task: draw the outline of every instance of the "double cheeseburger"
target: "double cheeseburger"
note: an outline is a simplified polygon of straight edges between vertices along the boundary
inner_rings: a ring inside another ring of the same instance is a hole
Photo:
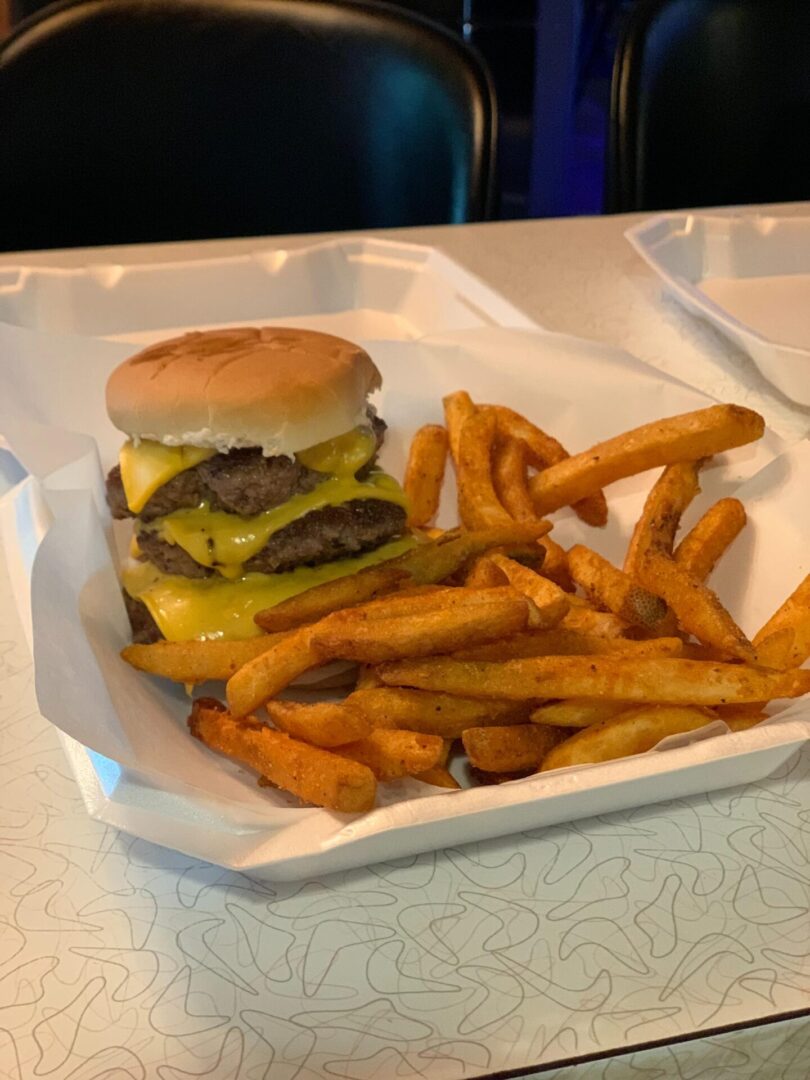
[[[135,642],[205,638],[239,639],[256,635],[255,613],[317,584],[402,553],[413,543],[406,531],[405,495],[396,481],[375,465],[386,427],[367,399],[382,384],[379,372],[366,352],[350,342],[323,333],[271,327],[194,332],[150,347],[119,365],[107,383],[107,409],[114,424],[129,437],[107,479],[107,499],[113,518],[134,518],[133,548],[121,578]]]

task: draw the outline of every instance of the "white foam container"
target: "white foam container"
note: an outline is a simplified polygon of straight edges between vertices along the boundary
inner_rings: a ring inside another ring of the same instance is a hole
[[[764,376],[780,391],[800,405],[810,406],[810,323],[804,315],[797,319],[797,304],[803,304],[805,314],[810,307],[810,218],[782,218],[752,215],[714,215],[698,213],[669,213],[656,216],[629,229],[625,235],[638,253],[663,281],[667,292],[695,316],[706,320],[751,357]],[[706,282],[721,282],[724,304],[706,294]]]

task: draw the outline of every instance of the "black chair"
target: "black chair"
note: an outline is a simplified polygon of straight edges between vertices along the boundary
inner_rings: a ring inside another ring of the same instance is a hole
[[[810,199],[810,3],[806,0],[641,0],[626,22],[614,65],[606,207],[611,212]]]
[[[385,5],[304,0],[75,0],[50,6],[23,23],[0,48],[0,250],[465,222],[488,216],[497,112],[488,73],[473,52],[438,26]]]

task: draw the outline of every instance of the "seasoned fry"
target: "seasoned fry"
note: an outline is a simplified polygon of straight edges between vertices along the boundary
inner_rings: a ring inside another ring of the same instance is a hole
[[[409,775],[418,775],[438,765],[444,752],[444,741],[438,736],[401,730],[376,730],[362,740],[340,747],[337,753],[369,768],[378,780],[390,780]]]
[[[478,411],[464,421],[459,439],[457,466],[458,504],[459,518],[465,527],[472,530],[508,524],[513,520],[499,502],[493,484],[491,462],[496,432],[496,420],[492,412]]]
[[[462,735],[462,743],[472,766],[487,772],[509,773],[538,768],[546,756],[565,736],[558,728],[540,726],[536,723],[506,727],[483,727],[467,729]]]
[[[616,716],[632,707],[625,702],[582,699],[571,698],[567,700],[551,702],[543,705],[532,711],[530,719],[534,723],[563,728],[584,728]]]
[[[509,437],[496,443],[493,459],[492,474],[495,493],[500,503],[516,521],[535,521],[537,517],[528,488],[527,447],[522,440]]]
[[[810,671],[801,669],[782,673],[736,664],[713,663],[670,658],[643,659],[609,656],[553,656],[496,663],[464,661],[441,657],[394,662],[381,666],[379,673],[384,683],[488,699],[513,700],[584,697],[644,703],[667,703],[699,706],[798,697],[810,690]]]
[[[453,654],[456,659],[499,661],[556,655],[584,655],[603,654],[632,656],[637,658],[648,657],[677,657],[683,655],[684,643],[680,638],[657,638],[639,641],[621,638],[607,638],[570,629],[561,626],[543,631],[527,631],[505,640],[458,650]]]
[[[334,611],[362,603],[392,591],[410,576],[406,568],[395,560],[369,567],[355,574],[318,585],[255,615],[254,621],[266,631],[288,630],[317,620]]]
[[[623,636],[630,628],[629,624],[618,616],[611,613],[596,612],[586,607],[572,606],[562,623],[563,628],[609,638],[618,638]]]
[[[571,766],[612,760],[648,751],[667,736],[699,729],[717,718],[703,709],[663,705],[629,710],[614,717],[597,723],[573,735],[550,751],[540,767],[542,772]]]
[[[810,657],[810,575],[809,573],[755,636],[754,641],[759,661],[778,668],[798,667]],[[792,632],[790,638],[783,633],[780,639],[776,635],[781,631]]]
[[[661,624],[668,614],[667,606],[661,599],[638,585],[627,575],[600,556],[583,545],[575,545],[568,551],[568,566],[573,579],[593,601],[613,612],[633,625],[652,628]]]
[[[563,619],[570,609],[569,597],[553,582],[508,557],[497,553],[488,557],[503,572],[513,587],[533,602],[537,610],[533,625],[540,630],[555,626]]]
[[[259,722],[253,716],[238,720],[228,713],[219,702],[209,699],[199,699],[194,702],[188,723],[191,734],[210,748],[223,753],[260,773],[276,786],[283,788],[307,802],[337,811],[353,813],[368,811],[373,807],[376,793],[376,782],[373,772],[366,766],[298,741]]]
[[[151,644],[132,644],[122,650],[121,657],[138,670],[170,679],[188,685],[201,683],[210,680],[227,681],[239,668],[277,643],[282,634],[270,634],[239,641],[204,640],[176,641],[161,641]]]
[[[745,706],[736,710],[732,708],[723,711],[719,716],[727,725],[732,732],[745,731],[769,718],[765,712],[755,706]]]
[[[711,589],[693,575],[677,564],[667,555],[650,550],[644,557],[638,570],[638,580],[650,590],[654,589],[668,604],[676,616],[681,627],[705,644],[718,649],[723,653],[744,660],[755,661],[754,648]]]
[[[683,513],[700,490],[698,480],[699,462],[685,461],[668,466],[651,489],[627,550],[623,571],[632,578],[638,579],[643,559],[649,551],[654,550],[668,555],[672,553],[675,536]]]
[[[545,536],[538,541],[539,545],[544,549],[545,555],[542,567],[542,573],[566,592],[572,593],[576,590],[568,568],[567,554],[564,548],[549,536]]]
[[[241,667],[226,683],[226,695],[229,708],[234,717],[245,716],[253,712],[262,704],[276,695],[303,673],[323,663],[320,657],[313,647],[311,631],[307,626],[283,636],[270,648]]]
[[[761,437],[764,431],[764,421],[756,412],[737,405],[717,405],[702,410],[652,422],[602,443],[546,469],[530,479],[530,489],[538,514],[545,515],[595,493],[602,488],[623,478],[677,462],[698,460],[753,441]]]
[[[489,556],[485,555],[475,559],[470,568],[465,578],[465,586],[469,588],[491,588],[501,586],[508,583],[508,579],[504,573],[492,560]]]
[[[746,512],[741,502],[735,498],[723,498],[709,508],[676,548],[674,554],[675,562],[704,582],[722,555],[746,525]]]
[[[412,527],[423,527],[428,525],[438,511],[448,449],[448,431],[440,425],[431,424],[421,427],[415,434],[411,444],[403,486],[409,505],[408,524]]]
[[[267,702],[266,709],[268,716],[276,728],[299,740],[326,748],[341,746],[366,737],[373,729],[374,725],[365,715],[346,702],[319,702],[306,704],[276,700]]]
[[[495,412],[498,422],[498,432],[501,437],[522,440],[529,454],[528,463],[538,470],[542,470],[566,460],[570,456],[563,446],[554,438],[513,410],[503,406],[487,406]],[[607,505],[603,492],[599,491],[575,504],[573,508],[579,517],[588,524],[595,526],[604,526],[607,522]]]
[[[448,433],[450,451],[454,462],[457,466],[459,460],[460,438],[464,422],[476,412],[476,407],[467,391],[458,391],[444,397],[443,402],[446,428]]]
[[[358,666],[355,687],[356,690],[369,689],[381,686],[382,684],[377,675],[376,668],[372,665],[359,664]]]
[[[369,719],[375,727],[396,728],[437,735],[447,739],[457,738],[469,727],[523,723],[528,719],[529,708],[525,703],[486,701],[423,691],[387,687],[353,692],[345,701]]]
[[[507,525],[464,533],[446,533],[440,540],[418,546],[395,561],[397,565],[405,570],[417,584],[429,584],[444,581],[478,556],[494,548],[512,549],[534,544],[550,530],[550,522],[518,523],[510,521]]]
[[[414,778],[430,785],[440,787],[456,790],[461,790],[461,785],[444,766],[436,766],[420,774],[416,774]]]

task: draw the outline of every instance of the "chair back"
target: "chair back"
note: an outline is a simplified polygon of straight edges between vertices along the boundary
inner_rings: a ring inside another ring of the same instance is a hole
[[[49,6],[22,24],[0,48],[0,248],[5,250],[462,222],[486,217],[491,192],[496,115],[493,91],[485,67],[463,42],[427,21],[383,4],[318,0],[71,0]]]
[[[810,3],[806,0],[641,0],[627,18],[614,64],[605,207],[612,212],[810,199]]]

